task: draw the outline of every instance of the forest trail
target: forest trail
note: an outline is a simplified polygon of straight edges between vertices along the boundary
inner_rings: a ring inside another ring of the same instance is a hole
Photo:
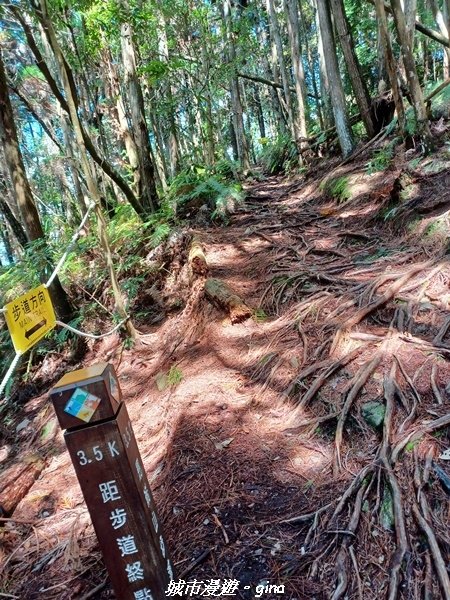
[[[314,599],[342,598],[346,588],[352,598],[378,599],[400,586],[405,568],[409,589],[427,589],[441,598],[446,572],[420,541],[420,517],[423,513],[441,541],[447,542],[448,501],[433,472],[432,462],[449,444],[439,433],[449,422],[445,407],[450,370],[445,339],[448,311],[450,264],[431,245],[409,249],[403,237],[375,218],[385,198],[395,187],[395,173],[373,175],[374,194],[361,187],[353,200],[340,204],[323,196],[316,181],[289,181],[273,178],[249,185],[245,203],[235,212],[228,227],[212,227],[196,232],[204,244],[211,277],[220,278],[235,289],[254,311],[254,317],[236,325],[203,298],[203,278],[195,280],[186,306],[146,333],[138,347],[128,350],[114,337],[96,345],[83,364],[109,360],[116,368],[179,578],[188,580],[239,579],[241,599],[254,597],[242,588],[264,582],[286,586],[284,594],[265,594],[263,598]],[[46,440],[25,438],[21,458],[32,450],[45,458],[46,466],[7,524],[12,551],[3,572],[12,598],[112,598],[92,530],[60,431],[55,425]],[[26,404],[27,417],[54,422],[45,394]]]

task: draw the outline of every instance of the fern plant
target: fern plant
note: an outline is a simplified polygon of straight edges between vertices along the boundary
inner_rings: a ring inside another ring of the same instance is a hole
[[[326,179],[322,181],[319,187],[321,191],[323,191],[325,195],[335,200],[339,203],[347,201],[351,198],[351,191],[349,187],[349,178],[346,176],[336,178]]]

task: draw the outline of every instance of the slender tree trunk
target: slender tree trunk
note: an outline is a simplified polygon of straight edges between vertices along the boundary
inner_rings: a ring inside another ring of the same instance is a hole
[[[445,17],[444,12],[446,12],[447,8],[446,0],[444,0],[443,11],[440,10],[437,0],[430,0],[430,2],[434,17],[440,31],[445,37],[449,37],[448,21]],[[444,79],[450,77],[450,48],[444,48],[443,69],[443,75]]]
[[[319,19],[319,11],[316,9],[316,20],[317,40],[317,44],[319,60],[320,82],[320,86],[322,105],[323,119],[326,130],[334,125],[333,118],[333,112],[331,100],[330,87],[326,65],[322,31],[321,30]],[[316,0],[316,5],[317,3],[319,0]]]
[[[266,78],[271,79],[273,78],[274,82],[280,85],[276,70],[272,68],[267,57],[269,53],[266,49],[271,45],[267,34],[266,25],[265,23],[258,31],[258,36],[261,42],[261,45],[263,49],[262,56],[262,60],[263,72]],[[271,107],[274,124],[274,134],[276,135],[280,132],[284,132],[286,128],[286,122],[284,117],[283,110],[277,90],[272,87],[269,92],[271,101]]]
[[[0,236],[4,246],[5,251],[9,264],[14,264],[14,254],[9,234],[3,214],[1,214],[2,207],[0,206]],[[2,200],[0,197],[0,205]]]
[[[4,151],[5,161],[9,171],[17,203],[28,241],[45,240],[44,234],[38,212],[36,208],[22,158],[11,104],[8,92],[2,53],[0,47],[0,138]],[[61,319],[70,320],[72,313],[72,308],[58,278],[55,278],[53,284],[48,288],[57,313]],[[50,264],[47,273],[41,274],[45,278],[49,276],[51,269]]]
[[[165,154],[163,136],[161,131],[160,124],[155,117],[155,111],[153,108],[153,104],[151,101],[150,106],[150,122],[155,141],[155,161],[163,190],[168,188],[169,171]]]
[[[261,138],[266,138],[266,131],[264,115],[261,99],[258,87],[255,85],[253,86],[254,104],[260,135]]]
[[[383,49],[384,58],[387,69],[397,114],[400,134],[404,137],[405,127],[405,114],[401,92],[398,81],[396,64],[394,58],[390,38],[386,13],[385,9],[384,0],[375,0],[376,12],[381,44]]]
[[[332,27],[330,10],[327,0],[317,0],[320,27],[326,67],[330,88],[332,106],[337,133],[343,156],[346,157],[353,151],[353,139],[352,132],[347,113],[345,96],[342,81],[340,76]]]
[[[401,46],[403,61],[405,66],[409,89],[412,98],[414,111],[417,124],[417,130],[422,142],[425,154],[431,149],[432,143],[425,104],[416,69],[415,61],[410,43],[410,36],[407,30],[405,16],[401,8],[400,0],[391,0],[391,6],[393,11],[394,19],[399,41]]]
[[[288,123],[292,138],[297,145],[300,136],[299,129],[296,120],[292,104],[292,100],[290,88],[290,83],[285,63],[283,49],[277,16],[276,14],[273,0],[266,0],[267,11],[269,16],[270,30],[271,36],[275,44],[277,61],[279,66],[283,88],[283,94],[288,117]]]
[[[159,208],[159,200],[156,189],[153,164],[152,159],[142,91],[137,73],[136,53],[132,37],[133,33],[130,23],[122,23],[121,28],[121,39],[122,59],[125,76],[125,83],[127,87],[131,118],[133,137],[139,159],[138,180],[135,176],[135,185],[139,191],[138,196],[140,203],[148,215],[154,212]]]
[[[428,47],[428,43],[427,41],[424,37],[422,40],[422,59],[424,67],[423,66],[424,69],[423,76],[424,85],[425,87],[429,79],[429,62]]]
[[[362,76],[361,67],[355,52],[353,39],[345,11],[343,0],[331,0],[331,5],[334,17],[334,21],[347,68],[348,73],[355,96],[358,107],[366,130],[369,137],[371,138],[376,134],[375,125],[372,118],[371,101],[367,86]]]
[[[230,91],[233,119],[233,125],[236,142],[238,157],[244,172],[250,169],[248,145],[245,135],[241,95],[236,66],[236,52],[232,25],[233,21],[231,0],[223,0],[223,14],[228,61],[231,72],[229,79],[230,85]]]
[[[301,53],[300,38],[299,39],[300,29],[297,0],[284,0],[284,7],[290,44],[293,70],[296,93],[298,116],[297,120],[298,130],[298,136],[305,141],[307,137],[306,118],[306,95],[305,76]],[[297,137],[297,143],[300,150],[303,145],[301,141],[299,142]]]
[[[211,65],[206,42],[201,44],[201,67],[204,80],[204,87],[205,105],[204,109],[205,131],[205,161],[208,166],[214,165],[215,155],[214,122],[213,117],[212,100],[212,96],[210,84],[210,73]],[[206,39],[207,33],[204,28],[203,32]]]
[[[308,40],[307,24],[305,18],[302,6],[302,2],[299,2],[299,6],[301,26],[301,37],[304,41],[304,45],[306,52],[306,56],[310,73],[312,86],[314,94],[314,99],[316,106],[317,115],[319,120],[320,127],[322,130],[325,128],[324,123],[316,76],[316,70],[310,44]]]
[[[15,217],[9,205],[5,199],[6,185],[7,184],[3,185],[4,182],[0,182],[0,212],[4,217],[8,223],[17,241],[22,248],[26,248],[25,247],[28,241],[26,234],[21,224]]]
[[[82,215],[86,212],[87,208],[83,192],[79,175],[76,155],[72,140],[72,136],[66,116],[61,109],[60,112],[60,119],[64,142],[65,144],[65,151],[68,157],[69,163],[69,168],[75,192],[75,196],[81,215]]]
[[[444,0],[443,9],[443,15],[447,30],[447,38],[450,38],[450,0]],[[447,73],[446,78],[450,77],[450,54],[448,53],[446,54],[447,66]]]
[[[164,96],[166,97],[169,108],[165,116],[165,120],[168,124],[168,145],[170,168],[170,173],[173,178],[176,175],[179,169],[180,153],[177,127],[175,118],[174,103],[175,89],[171,81],[171,75],[168,75],[169,81],[164,84]],[[158,12],[158,36],[159,54],[167,65],[169,62],[169,49],[166,30],[166,22],[162,2],[158,0],[159,11]]]
[[[139,161],[138,150],[129,126],[126,109],[120,86],[119,77],[116,66],[113,62],[110,50],[108,47],[105,52],[105,61],[107,66],[111,95],[115,100],[115,112],[119,128],[120,137],[125,147],[127,158],[133,174],[133,191],[137,197],[140,197],[140,184],[141,178],[139,166]]]
[[[49,16],[47,7],[46,0],[40,0],[41,17],[45,26],[52,49],[59,66],[72,124],[74,128],[76,140],[79,147],[80,156],[89,192],[92,199],[95,203],[95,210],[97,218],[100,243],[104,253],[114,297],[116,309],[121,318],[127,318],[125,306],[115,271],[113,261],[106,230],[106,223],[101,208],[101,201],[100,194],[89,163],[81,125],[69,80],[66,63],[56,37],[56,34]],[[136,336],[136,332],[130,320],[128,320],[126,326],[129,335],[134,339]]]

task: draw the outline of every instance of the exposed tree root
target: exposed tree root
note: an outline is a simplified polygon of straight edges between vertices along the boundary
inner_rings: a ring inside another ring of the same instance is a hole
[[[338,600],[348,597],[368,598],[368,578],[379,574],[383,582],[374,594],[389,600],[422,596],[427,600],[436,597],[437,586],[433,568],[438,575],[443,598],[450,600],[444,550],[447,538],[443,519],[431,499],[428,506],[425,494],[434,483],[432,461],[436,453],[436,444],[431,437],[420,444],[423,472],[411,473],[412,448],[421,438],[450,425],[450,415],[441,415],[447,397],[441,388],[445,370],[442,360],[450,358],[450,346],[446,346],[445,338],[450,328],[450,318],[441,318],[447,304],[439,302],[439,281],[448,286],[449,274],[447,258],[419,247],[409,252],[396,246],[375,248],[378,232],[340,231],[342,220],[336,226],[332,221],[342,208],[331,213],[328,204],[313,215],[309,204],[301,223],[288,218],[284,243],[278,227],[271,228],[277,235],[259,234],[269,243],[273,258],[272,281],[264,291],[262,300],[277,316],[288,305],[294,328],[298,328],[301,363],[285,394],[286,401],[299,399],[290,412],[292,426],[283,430],[284,434],[299,435],[301,444],[314,432],[315,440],[327,441],[334,435],[333,483],[340,484],[353,473],[340,497],[313,510],[279,521],[284,527],[300,527],[302,550],[310,577],[334,586],[327,597]],[[370,399],[381,417],[378,424],[366,419]],[[271,377],[278,358],[274,358],[261,376],[263,388]],[[354,418],[361,427],[352,429],[352,438],[343,435],[350,418]],[[382,556],[367,555],[364,544],[379,552]],[[368,444],[366,459],[361,464],[362,444]],[[330,581],[331,563],[334,567],[334,582]],[[437,333],[435,322],[442,323]],[[357,358],[363,364],[354,366]],[[434,415],[427,421],[426,413]]]
[[[428,423],[423,424],[400,440],[393,449],[391,457],[391,462],[395,464],[401,451],[405,448],[408,443],[412,443],[420,439],[424,435],[450,425],[450,413],[446,415]]]
[[[414,515],[420,527],[426,536],[432,557],[434,562],[434,566],[437,573],[441,588],[441,591],[445,600],[450,600],[450,579],[447,571],[446,564],[443,557],[433,529],[430,523],[430,511],[425,496],[421,494],[420,505],[422,510],[422,514],[417,503],[413,503],[412,510]],[[428,516],[427,520],[424,515]]]
[[[332,596],[332,600],[339,600],[344,594],[348,586],[348,574],[347,570],[348,562],[348,548],[352,540],[352,533],[354,535],[358,526],[361,513],[363,498],[367,484],[363,484],[357,494],[354,506],[353,513],[348,526],[348,532],[345,533],[336,561],[336,571],[338,583]]]
[[[310,401],[318,392],[327,379],[336,372],[336,371],[344,366],[354,359],[360,352],[359,348],[352,351],[340,359],[332,363],[314,382],[301,399],[293,413],[294,418],[308,405]]]
[[[341,462],[341,448],[344,426],[348,415],[355,399],[369,378],[379,365],[383,357],[381,352],[378,352],[372,360],[364,365],[357,373],[352,381],[352,386],[346,397],[337,425],[335,437],[335,458],[333,470],[336,477],[338,472],[342,467]]]

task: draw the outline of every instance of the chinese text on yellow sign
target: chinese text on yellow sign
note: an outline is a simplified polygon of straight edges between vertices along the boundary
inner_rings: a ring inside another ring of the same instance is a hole
[[[56,321],[54,312],[48,290],[42,285],[29,291],[6,305],[6,321],[16,352],[25,352],[37,342],[56,325]]]

